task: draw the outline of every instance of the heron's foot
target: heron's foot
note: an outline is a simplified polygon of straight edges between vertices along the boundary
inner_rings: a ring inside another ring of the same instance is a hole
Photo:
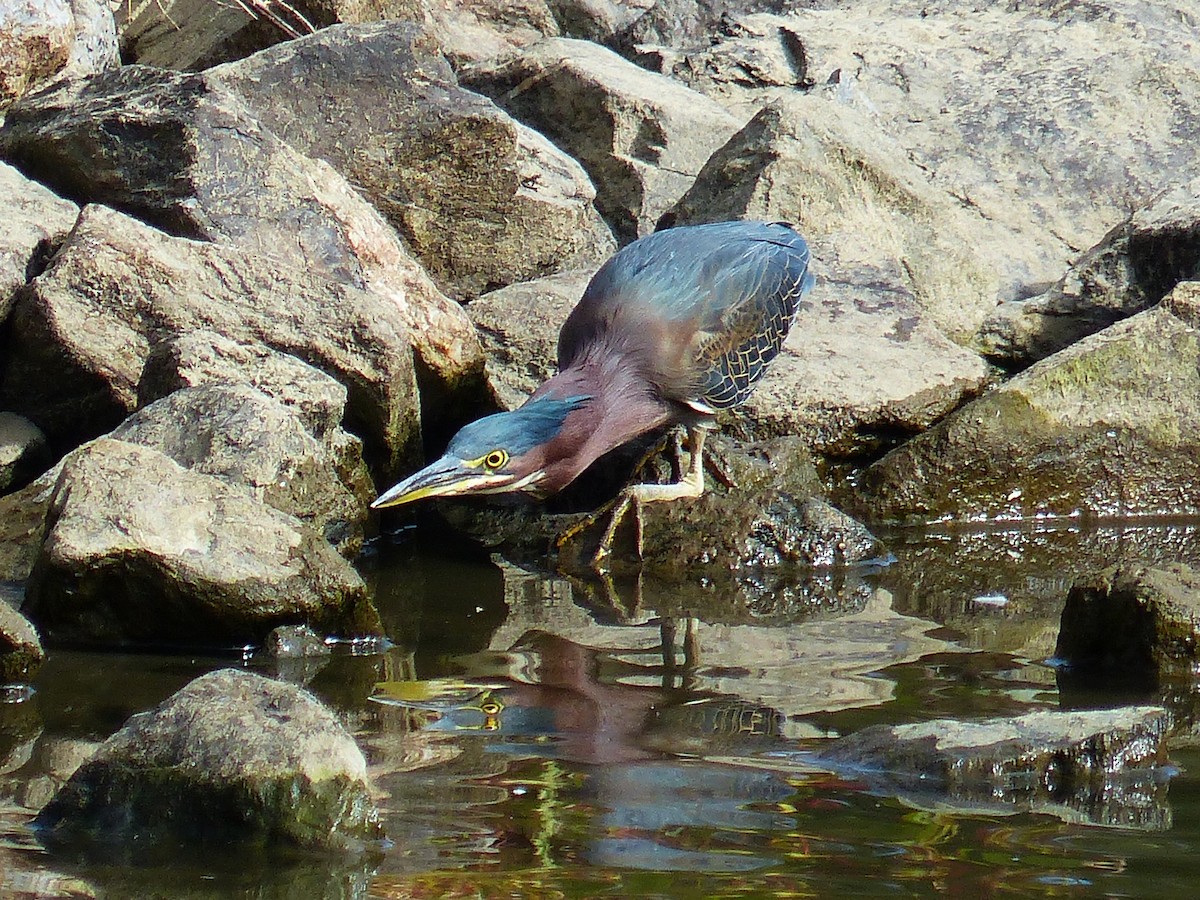
[[[642,559],[643,531],[640,504],[641,500],[637,495],[638,489],[648,485],[639,485],[623,490],[611,504],[608,513],[610,518],[591,561],[591,567],[599,573],[608,569],[608,561],[612,555],[614,542],[617,530],[632,507],[635,531],[635,551],[637,559]]]

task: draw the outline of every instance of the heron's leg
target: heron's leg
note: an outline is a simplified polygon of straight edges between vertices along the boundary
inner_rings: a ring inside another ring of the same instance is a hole
[[[682,498],[692,498],[702,496],[704,489],[704,466],[703,447],[707,431],[703,426],[692,426],[689,430],[690,458],[687,472],[677,483],[663,485],[653,484],[641,484],[633,486],[630,490],[636,500],[643,503],[663,501]]]

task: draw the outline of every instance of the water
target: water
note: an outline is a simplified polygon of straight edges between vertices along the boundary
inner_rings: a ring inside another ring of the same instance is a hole
[[[528,571],[475,552],[450,555],[406,535],[381,543],[365,563],[394,646],[369,654],[343,646],[326,665],[289,671],[339,712],[366,753],[392,845],[352,861],[292,853],[248,859],[235,848],[134,850],[106,862],[47,854],[33,840],[26,823],[76,763],[134,712],[152,707],[202,671],[244,663],[239,653],[112,655],[55,650],[25,700],[0,704],[0,820],[4,828],[0,889],[4,896],[331,897],[1097,896],[1194,897],[1200,866],[1200,752],[1183,739],[1171,744],[1175,776],[1149,793],[1107,796],[1090,805],[1047,803],[1037,809],[928,794],[900,796],[860,778],[815,768],[812,755],[831,738],[872,724],[1019,714],[1028,710],[1164,702],[1192,722],[1193,685],[1082,685],[1050,663],[1062,602],[1074,576],[1118,561],[1200,561],[1200,529],[1189,523],[1128,524],[1102,529],[1028,527],[1006,531],[887,536],[897,560],[883,570],[806,578],[758,591],[752,577],[731,585],[580,582]]]

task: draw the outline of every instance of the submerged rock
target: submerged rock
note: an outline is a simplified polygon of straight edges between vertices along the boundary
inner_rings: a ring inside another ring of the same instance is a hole
[[[1170,714],[1158,707],[1131,707],[1107,710],[1067,711],[1038,711],[1011,718],[988,719],[974,722],[942,719],[910,724],[872,726],[833,742],[818,758],[824,763],[866,777],[887,791],[939,797],[954,805],[998,804],[1043,812],[1048,807],[1066,807],[1099,824],[1160,828],[1169,827],[1169,810],[1164,803],[1166,753],[1165,738],[1170,725]]]
[[[1184,282],[1154,308],[1116,324],[1045,359],[884,457],[865,471],[859,488],[870,518],[902,521],[1012,519],[1051,516],[1077,517],[1085,521],[1100,517],[1200,514],[1200,484],[1196,477],[1196,461],[1200,456],[1200,421],[1195,414],[1195,398],[1200,395],[1200,282]]]
[[[1090,671],[1098,670],[1152,680],[1174,674],[1191,678],[1200,662],[1200,574],[1184,564],[1177,564],[1156,568],[1144,566],[1116,566],[1073,583],[1063,610],[1055,655],[1074,668]]]
[[[247,845],[288,844],[327,850],[354,850],[383,836],[366,781],[366,764],[361,752],[332,713],[306,692],[291,685],[228,668],[196,679],[155,709],[134,717],[81,766],[34,822],[43,840],[53,843],[79,842],[111,847],[138,842],[202,840]]]
[[[29,579],[23,609],[50,639],[90,643],[171,643],[237,645],[259,641],[276,625],[304,622],[328,634],[378,633],[380,623],[358,574],[320,535],[294,517],[255,501],[244,491],[211,476],[188,471],[157,450],[103,438],[76,451],[64,463],[48,517],[46,536]]]

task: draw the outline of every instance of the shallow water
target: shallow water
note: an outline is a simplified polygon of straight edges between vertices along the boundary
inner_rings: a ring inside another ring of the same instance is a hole
[[[0,890],[5,896],[326,897],[563,896],[1093,896],[1194,897],[1200,868],[1200,754],[1181,740],[1172,745],[1173,777],[1144,790],[1029,809],[1008,802],[898,793],[852,774],[821,771],[812,757],[830,738],[871,724],[1015,714],[1033,709],[1167,702],[1182,720],[1193,721],[1193,685],[1084,685],[1051,663],[1060,609],[1073,576],[1117,561],[1200,562],[1200,526],[1186,523],[1125,525],[1090,530],[1068,527],[886,536],[897,559],[882,570],[805,577],[767,589],[746,577],[733,586],[586,583],[530,572],[477,553],[449,556],[406,532],[379,542],[365,563],[393,643],[389,648],[341,646],[327,664],[287,670],[340,712],[368,757],[392,845],[353,861],[293,854],[248,858],[235,848],[134,850],[120,860],[80,860],[39,850],[26,824],[73,764],[135,712],[149,708],[202,672],[224,665],[256,665],[238,652],[123,656],[54,650],[29,697],[18,692],[0,707],[0,778],[5,844]],[[404,682],[390,693],[377,682]]]

